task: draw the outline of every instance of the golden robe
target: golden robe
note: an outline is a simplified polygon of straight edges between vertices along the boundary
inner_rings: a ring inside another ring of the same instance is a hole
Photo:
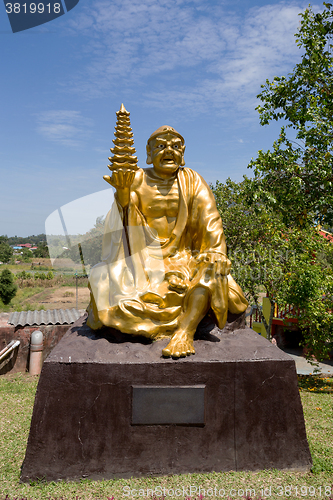
[[[150,227],[137,205],[138,198],[136,191],[147,175],[144,170],[139,169],[131,189],[130,203],[124,210],[116,200],[106,218],[102,252],[102,262],[92,268],[89,280],[89,287],[91,291],[91,300],[87,310],[89,314],[87,324],[93,329],[100,329],[103,325],[115,328],[125,333],[155,338],[172,335],[177,326],[180,315],[186,308],[190,292],[200,286],[210,291],[210,307],[214,314],[217,326],[222,329],[226,322],[228,310],[233,313],[242,313],[248,305],[241,289],[230,275],[226,276],[215,274],[214,266],[204,261],[198,262],[196,258],[205,253],[218,253],[226,255],[226,245],[221,219],[216,207],[214,196],[206,183],[199,174],[188,168],[179,168],[177,175],[179,198],[179,211],[173,231],[168,239],[160,239]]]

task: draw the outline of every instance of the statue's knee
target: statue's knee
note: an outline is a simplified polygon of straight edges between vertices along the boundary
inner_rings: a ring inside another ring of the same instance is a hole
[[[191,307],[195,307],[201,310],[202,308],[206,308],[210,302],[210,291],[203,287],[197,287],[192,291],[188,301],[188,303]]]

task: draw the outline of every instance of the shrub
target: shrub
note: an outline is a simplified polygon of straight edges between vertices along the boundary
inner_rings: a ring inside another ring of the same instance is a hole
[[[34,274],[34,278],[35,280],[39,279],[43,280],[47,279],[47,277],[45,273],[41,272],[37,272]]]
[[[17,287],[14,283],[14,277],[10,270],[6,269],[2,271],[0,278],[0,297],[4,305],[8,305],[12,299],[13,298],[14,298],[17,292]]]
[[[22,272],[18,272],[16,275],[17,278],[24,279],[30,279],[31,277],[31,273],[27,272],[24,269]]]

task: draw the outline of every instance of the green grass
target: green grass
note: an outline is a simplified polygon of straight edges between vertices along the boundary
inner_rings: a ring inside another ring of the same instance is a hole
[[[154,477],[139,479],[97,481],[83,480],[79,482],[39,482],[28,484],[19,484],[20,468],[24,457],[38,377],[32,377],[26,374],[0,376],[0,402],[2,410],[0,420],[1,437],[0,444],[0,500],[5,499],[7,494],[9,499],[72,499],[83,500],[140,498],[139,490],[160,488],[168,490],[174,488],[187,489],[189,494],[189,487],[197,488],[197,493],[192,492],[192,500],[199,497],[199,486],[201,489],[202,499],[220,498],[202,490],[210,488],[224,489],[227,497],[231,489],[236,489],[230,499],[239,500],[243,497],[236,491],[250,489],[255,490],[255,495],[251,494],[249,498],[256,500],[260,498],[291,500],[302,499],[328,500],[330,490],[333,496],[333,379],[322,379],[315,377],[299,377],[301,399],[303,404],[307,433],[314,464],[311,472],[304,473],[274,470],[266,470],[258,472],[234,472]],[[271,487],[271,496],[261,496],[261,489]],[[124,494],[128,489],[137,491],[138,496]],[[331,489],[325,494],[325,485]],[[163,492],[155,496],[162,499]],[[173,498],[187,498],[185,495]],[[296,486],[299,490],[296,496]],[[165,498],[172,498],[169,494]]]
[[[310,447],[313,459],[313,466],[312,471],[315,473],[327,472],[331,474],[333,484],[333,463],[332,459],[333,455],[333,378],[324,378],[313,376],[299,376],[299,385],[302,396],[302,400],[306,417],[307,426],[311,426],[311,433],[308,437]]]
[[[0,298],[0,312],[9,312],[31,310],[39,310],[46,309],[46,306],[40,303],[43,299],[43,295],[39,295],[34,301],[33,298],[34,296],[44,291],[47,295],[51,288],[68,287],[76,288],[76,277],[72,275],[56,275],[54,279],[48,280],[39,280],[29,279],[25,280],[17,279],[16,284],[18,287],[17,294],[8,305],[4,305]],[[77,281],[77,286],[80,288],[86,288],[88,284],[88,278],[79,278]]]
[[[29,262],[20,262],[20,264],[14,264],[8,263],[0,265],[0,272],[4,269],[9,269],[15,274],[22,271],[31,272],[32,270],[32,265],[34,271],[46,271],[53,270],[51,263],[47,265],[37,265],[33,266],[33,263],[44,259],[40,259],[36,258],[34,259],[30,259]]]
[[[14,273],[25,270],[26,271],[30,271],[31,269],[31,262],[22,262],[19,264],[8,264],[8,263],[0,265],[0,271],[5,270],[3,269],[8,269],[12,271]]]
[[[26,300],[43,291],[45,288],[38,286],[34,287],[28,288],[19,288],[16,295],[8,305],[4,305],[0,298],[0,312],[7,312],[27,310],[26,308],[32,310],[30,304],[25,304]],[[36,302],[35,307],[36,309],[40,309],[42,306]]]

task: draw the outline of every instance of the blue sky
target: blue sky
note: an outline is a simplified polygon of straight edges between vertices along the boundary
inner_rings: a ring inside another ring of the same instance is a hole
[[[25,236],[45,232],[45,219],[60,207],[81,198],[80,217],[104,215],[112,201],[112,192],[102,177],[110,172],[107,167],[116,119],[115,113],[122,102],[130,113],[139,166],[146,167],[145,145],[150,134],[161,125],[173,125],[186,139],[185,165],[198,171],[208,182],[223,181],[228,177],[240,182],[244,174],[251,175],[247,165],[260,149],[269,149],[278,135],[280,123],[260,128],[258,114],[255,109],[260,86],[268,78],[289,73],[302,56],[293,38],[300,21],[298,14],[306,8],[308,1],[287,2],[258,0],[193,1],[179,0],[80,0],[79,4],[64,16],[39,27],[13,34],[3,6],[0,10],[1,73],[0,165],[1,171],[0,234]],[[85,197],[103,191],[95,196]]]

